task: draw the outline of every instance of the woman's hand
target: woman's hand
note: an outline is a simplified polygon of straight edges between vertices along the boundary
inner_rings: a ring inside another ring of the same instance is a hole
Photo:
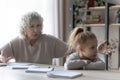
[[[1,50],[0,61],[0,62],[5,63],[9,61],[11,59],[13,59],[13,57],[6,57],[4,56],[5,52],[4,50]]]
[[[98,48],[98,53],[107,54],[105,55],[110,54],[116,51],[113,50],[117,47],[114,45],[107,45],[107,41],[103,41],[100,45],[99,43],[97,50]]]

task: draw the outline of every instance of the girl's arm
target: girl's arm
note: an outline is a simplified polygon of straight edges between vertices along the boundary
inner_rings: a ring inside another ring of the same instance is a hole
[[[68,70],[79,69],[83,68],[83,67],[89,63],[89,61],[87,60],[80,60],[80,58],[76,55],[74,53],[68,56],[64,65],[64,68]]]
[[[90,62],[87,66],[86,64],[85,69],[100,70],[104,70],[105,68],[105,64],[102,60],[98,59],[96,61],[92,62]]]

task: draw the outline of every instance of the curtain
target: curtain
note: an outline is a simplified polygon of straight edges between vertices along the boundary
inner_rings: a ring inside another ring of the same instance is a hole
[[[63,13],[64,5],[63,3],[66,1],[62,0],[55,0],[57,1],[56,4],[57,2],[56,7],[56,12],[57,10],[56,14],[57,16],[56,20],[57,18],[56,22],[57,20],[56,24],[57,22],[56,26],[59,26],[55,28],[57,29],[54,31],[57,31],[56,34],[57,37],[64,41],[64,34],[65,36],[64,31],[65,27],[63,21],[64,23],[64,14],[63,16],[64,11]],[[56,58],[58,59],[53,59],[53,63],[54,65],[58,66],[60,66],[58,65],[63,66],[64,61],[63,58]]]

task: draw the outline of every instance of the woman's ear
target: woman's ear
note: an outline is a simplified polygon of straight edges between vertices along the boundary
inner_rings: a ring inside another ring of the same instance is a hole
[[[23,34],[26,35],[26,29],[24,27],[23,32]]]

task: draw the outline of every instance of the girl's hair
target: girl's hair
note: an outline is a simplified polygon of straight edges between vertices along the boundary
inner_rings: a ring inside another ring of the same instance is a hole
[[[41,15],[34,11],[33,12],[29,12],[23,15],[21,19],[20,26],[20,33],[22,37],[26,37],[25,36],[24,30],[27,25],[30,24],[33,19],[39,19],[42,26],[43,24],[43,19]],[[42,27],[41,25],[41,31],[42,29],[43,25]]]
[[[78,45],[82,45],[86,43],[87,40],[92,39],[96,39],[97,41],[97,39],[94,33],[93,33],[89,31],[83,31],[85,30],[81,27],[83,26],[79,27],[76,27],[72,32],[69,38],[68,43],[69,46],[68,53],[70,53],[74,51]]]

